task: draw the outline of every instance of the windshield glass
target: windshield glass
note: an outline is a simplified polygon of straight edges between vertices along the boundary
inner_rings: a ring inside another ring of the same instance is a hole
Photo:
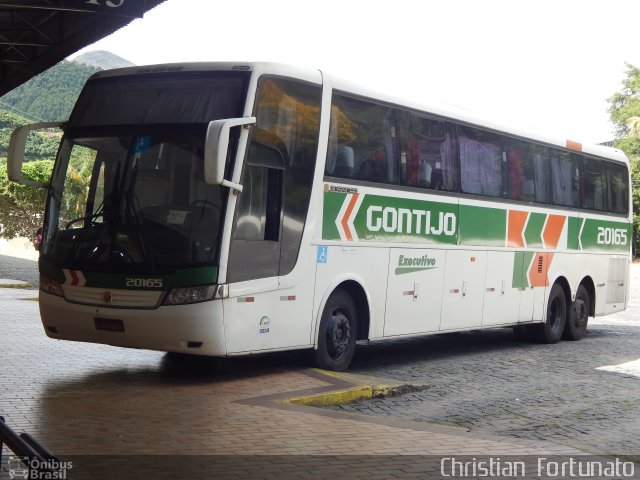
[[[218,264],[219,240],[226,199],[222,187],[207,185],[204,181],[203,151],[207,125],[211,120],[240,117],[243,111],[250,71],[183,71],[178,67],[100,76],[88,80],[69,119],[53,173],[46,213],[42,256],[60,266],[97,271],[151,273],[181,267]],[[238,134],[232,132],[228,160],[235,155]]]
[[[125,271],[128,267],[153,272],[169,267],[216,263],[218,255],[218,240],[225,199],[222,188],[205,184],[203,172],[203,154],[204,132],[196,129],[199,135],[159,134],[144,134],[128,136],[84,136],[64,139],[52,180],[43,248],[42,253],[57,264],[103,271]]]

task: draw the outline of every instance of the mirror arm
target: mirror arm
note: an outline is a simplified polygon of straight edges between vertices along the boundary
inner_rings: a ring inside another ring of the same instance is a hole
[[[243,187],[241,184],[226,180],[222,179],[221,185],[225,186],[233,190],[233,193],[237,195],[243,191]]]

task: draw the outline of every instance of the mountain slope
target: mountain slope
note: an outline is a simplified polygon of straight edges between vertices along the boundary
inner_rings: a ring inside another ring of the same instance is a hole
[[[135,64],[119,56],[107,51],[97,50],[99,51],[90,51],[73,58],[73,62],[99,68],[103,70],[135,66]]]
[[[95,51],[81,55],[72,61],[63,61],[0,98],[0,107],[30,118],[33,121],[54,121],[67,120],[78,96],[87,79],[97,71],[120,67],[133,65],[132,63],[118,56],[106,51]]]

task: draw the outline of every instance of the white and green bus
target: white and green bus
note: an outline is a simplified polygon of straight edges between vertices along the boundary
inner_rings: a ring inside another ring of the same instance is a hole
[[[197,63],[138,67],[100,72],[88,80],[68,121],[60,125],[64,132],[48,191],[40,258],[40,310],[45,333],[52,338],[203,355],[230,356],[293,349],[314,349],[318,366],[338,370],[348,368],[358,341],[372,341],[481,328],[514,327],[518,335],[549,343],[582,338],[589,317],[621,311],[626,307],[632,230],[629,163],[620,150],[531,135],[443,107],[431,107],[367,91],[323,74],[276,64]],[[10,178],[19,182],[27,132],[46,125],[30,125],[14,131],[9,151]],[[85,172],[79,185],[68,180]]]

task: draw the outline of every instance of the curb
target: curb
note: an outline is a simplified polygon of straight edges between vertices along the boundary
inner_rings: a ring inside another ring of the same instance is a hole
[[[315,369],[319,376],[329,377],[338,380],[341,388],[334,388],[339,385],[329,386],[330,390],[311,394],[299,397],[294,397],[283,400],[282,402],[297,405],[322,407],[346,404],[368,399],[378,398],[425,389],[430,386],[418,386],[400,383],[374,377]],[[345,387],[344,383],[353,385]]]
[[[4,279],[0,279],[0,288],[28,288],[32,287],[32,284],[22,281],[18,280]]]

